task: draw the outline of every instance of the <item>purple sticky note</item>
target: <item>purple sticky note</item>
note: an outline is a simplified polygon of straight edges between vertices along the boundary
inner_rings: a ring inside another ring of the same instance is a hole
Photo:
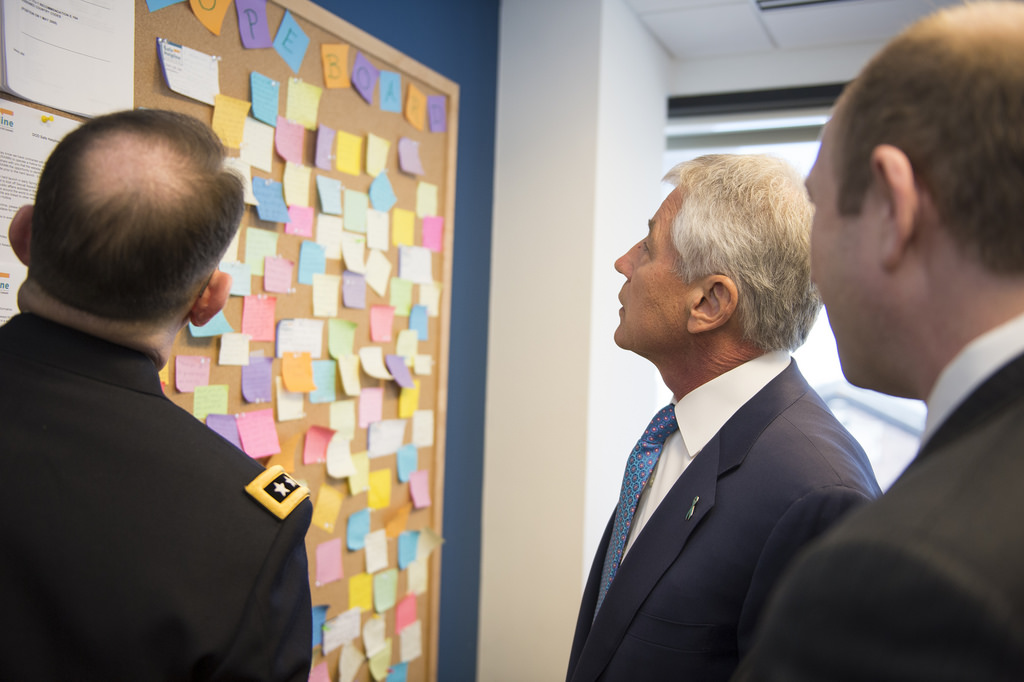
[[[342,293],[343,305],[348,308],[359,309],[365,309],[366,305],[366,283],[364,275],[351,272],[352,271],[344,271],[342,278]]]
[[[435,133],[440,132],[446,132],[446,122],[447,118],[446,107],[446,97],[441,94],[436,96],[428,96],[427,101],[427,111],[430,131]]]
[[[304,56],[309,45],[310,39],[302,30],[292,16],[290,12],[286,10],[273,43],[275,49],[286,62],[294,73],[298,73]]]
[[[415,385],[409,369],[403,356],[395,355],[385,355],[385,363],[387,368],[394,378],[397,384],[403,388],[414,388]]]
[[[325,170],[333,170],[334,164],[334,157],[333,152],[336,130],[320,124],[318,130],[316,141],[315,162],[315,167]]]
[[[267,48],[272,46],[268,22],[266,14],[266,0],[236,0],[235,3],[237,12],[240,36],[243,46],[248,49]]]
[[[273,359],[268,357],[250,356],[249,365],[241,367],[241,388],[243,397],[248,403],[269,402],[272,396],[272,369]]]
[[[398,144],[398,149],[399,165],[401,170],[406,173],[420,175],[424,174],[419,152],[419,142],[405,137],[400,137]]]
[[[374,91],[377,82],[379,77],[379,70],[375,67],[363,56],[361,52],[357,52],[351,76],[351,81],[357,91],[368,104],[372,104]]]
[[[444,218],[440,216],[425,216],[422,220],[422,245],[434,252],[441,252],[443,247],[443,243],[442,239]]]
[[[275,148],[277,152],[284,160],[299,164],[303,163],[304,139],[305,130],[302,124],[292,122],[278,115],[275,133]]]
[[[209,414],[206,418],[206,425],[212,430],[227,440],[241,450],[236,418],[232,415]]]

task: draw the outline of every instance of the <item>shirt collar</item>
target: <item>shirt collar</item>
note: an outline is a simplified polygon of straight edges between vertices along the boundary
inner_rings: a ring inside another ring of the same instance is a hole
[[[675,410],[679,431],[687,450],[692,456],[698,453],[737,411],[789,365],[790,357],[788,351],[772,351],[745,363],[719,376],[691,391],[676,403]]]

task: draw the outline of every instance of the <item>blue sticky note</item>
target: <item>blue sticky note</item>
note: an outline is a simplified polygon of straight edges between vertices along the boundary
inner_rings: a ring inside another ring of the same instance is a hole
[[[302,284],[313,285],[313,274],[323,274],[326,270],[326,262],[325,251],[323,246],[315,242],[305,240],[301,243],[300,250],[297,279],[298,283]]]
[[[284,223],[290,222],[290,216],[283,195],[283,183],[259,177],[252,177],[252,184],[253,192],[257,200],[257,212],[260,220],[273,222]]]
[[[200,328],[189,322],[189,330],[193,338],[203,338],[217,336],[226,333],[230,333],[234,331],[224,315],[223,311],[220,311],[209,321]]]
[[[365,309],[366,305],[366,283],[364,275],[351,272],[352,271],[344,271],[342,278],[342,297],[343,305],[348,308],[359,309]]]
[[[404,570],[410,563],[416,559],[419,534],[419,531],[405,531],[399,534],[398,543],[398,565],[399,569]]]
[[[312,607],[312,648],[322,644],[323,638],[323,626],[326,620],[326,616],[328,609],[328,605],[318,605]]]
[[[272,371],[273,361],[272,357],[254,356],[250,355],[249,364],[241,367],[241,391],[244,399],[250,403],[270,402],[272,395],[272,385],[273,375]]]
[[[394,192],[386,172],[381,172],[372,182],[369,189],[369,198],[375,210],[382,212],[387,212],[397,203],[397,198]],[[364,213],[364,223],[365,221],[365,211]]]
[[[153,12],[171,5],[185,1],[183,0],[147,0],[147,5],[150,12]]]
[[[342,184],[340,180],[320,175],[316,175],[316,181],[321,208],[322,213],[333,215],[342,215],[342,210],[341,198],[342,196]]]
[[[379,76],[380,90],[380,110],[401,113],[402,109],[401,100],[401,79],[400,74],[393,72],[385,71],[381,71]]]
[[[350,551],[355,551],[364,548],[366,535],[370,532],[370,510],[367,508],[358,511],[349,516],[347,524],[347,546]]]
[[[219,263],[219,271],[229,274],[232,278],[232,283],[230,295],[235,296],[246,296],[251,294],[251,270],[249,264],[235,261],[227,261]]]
[[[407,669],[408,663],[406,662],[395,664],[389,667],[387,677],[387,682],[407,682]]]
[[[412,444],[404,444],[397,451],[397,477],[400,482],[407,482],[413,472],[417,470],[418,466],[418,454],[417,447]]]
[[[369,205],[369,198],[367,194],[362,192],[346,189],[344,192],[344,225],[345,229],[351,232],[361,233],[365,234],[367,230],[367,221],[366,216]]]
[[[419,341],[429,341],[428,330],[428,311],[426,306],[420,305],[413,305],[410,311],[409,318],[409,329],[417,331]]]
[[[315,360],[312,362],[313,372],[313,379],[316,389],[309,394],[310,403],[322,403],[333,402],[336,398],[336,381],[337,373],[336,362],[333,360]]]
[[[279,83],[268,77],[254,71],[250,77],[252,112],[254,118],[271,126],[276,126],[279,107]]]
[[[274,40],[274,48],[286,62],[294,73],[298,73],[310,41],[309,37],[304,33],[292,16],[290,11],[286,11]]]

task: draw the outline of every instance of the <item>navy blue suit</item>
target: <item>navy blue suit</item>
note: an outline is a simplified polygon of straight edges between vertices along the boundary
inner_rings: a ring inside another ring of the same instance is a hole
[[[681,679],[706,681],[727,680],[748,648],[768,593],[794,554],[849,510],[881,494],[866,456],[852,436],[843,428],[792,363],[732,416],[686,469],[653,514],[624,559],[595,620],[594,613],[602,566],[612,526],[610,521],[598,549],[583,596],[567,674],[568,682],[589,682],[595,680]],[[699,499],[689,519],[688,514],[695,498]]]

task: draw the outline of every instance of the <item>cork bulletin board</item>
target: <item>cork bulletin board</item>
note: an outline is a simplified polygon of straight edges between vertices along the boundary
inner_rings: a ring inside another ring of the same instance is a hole
[[[167,396],[266,465],[280,465],[309,488],[315,515],[306,539],[315,627],[311,680],[436,680],[456,147],[459,86],[306,0],[198,0],[169,4],[136,0],[134,106],[177,110],[193,115],[216,129],[253,191],[235,242],[221,266],[236,280],[223,314],[200,330],[190,326],[178,336],[170,361],[161,374]],[[187,61],[215,71],[215,92],[188,78],[169,84]],[[46,112],[55,109],[3,95]]]

